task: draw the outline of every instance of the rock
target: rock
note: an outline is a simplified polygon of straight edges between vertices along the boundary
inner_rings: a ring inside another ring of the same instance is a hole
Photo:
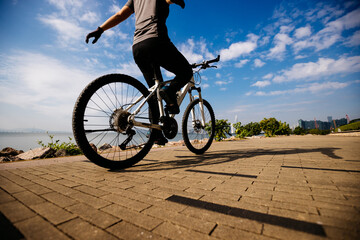
[[[11,162],[14,160],[9,157],[3,156],[1,157],[0,158],[0,162],[3,163],[7,162]]]
[[[97,152],[97,148],[95,144],[91,143],[90,144],[90,145],[95,152]]]
[[[21,150],[17,150],[10,147],[8,147],[4,148],[0,153],[0,156],[8,157],[9,156],[14,156],[18,155],[22,153],[25,153]]]
[[[54,155],[56,157],[63,157],[68,155],[66,150],[64,149],[60,149],[56,151]]]
[[[99,147],[100,152],[101,151],[105,151],[104,150],[112,148],[112,146],[110,144],[106,143],[103,144],[103,145]]]
[[[24,153],[20,154],[15,157],[17,157],[22,160],[29,160],[33,159],[44,158],[52,156],[55,152],[55,150],[50,148],[38,148],[31,150]]]

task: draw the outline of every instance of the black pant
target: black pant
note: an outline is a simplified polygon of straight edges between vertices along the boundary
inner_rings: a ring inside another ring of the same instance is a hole
[[[156,38],[150,38],[134,45],[133,48],[133,53],[134,59],[143,74],[145,79],[150,87],[155,84],[154,79],[154,74],[156,74],[157,79],[162,80],[160,69],[161,66],[168,71],[174,73],[176,76],[170,86],[171,90],[178,91],[185,85],[189,82],[192,76],[192,69],[190,65],[186,59],[169,40],[163,40]]]
[[[176,76],[171,83],[169,87],[174,94],[189,82],[193,74],[192,69],[190,65],[186,59],[169,40],[163,40],[156,38],[150,38],[134,45],[133,48],[133,53],[134,59],[143,74],[146,81],[150,88],[155,84],[154,79],[156,73],[156,79],[162,81],[162,77],[160,67],[162,67],[168,71],[174,73]],[[152,115],[154,122],[157,122],[159,118],[159,111],[157,107]]]

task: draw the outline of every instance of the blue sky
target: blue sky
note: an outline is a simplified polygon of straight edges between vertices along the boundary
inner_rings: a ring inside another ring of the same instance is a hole
[[[302,0],[260,0],[246,1],[214,0],[200,1],[187,1],[185,10],[173,4],[167,23],[170,38],[191,63],[222,55],[217,69],[204,70],[202,77],[203,96],[211,103],[218,119],[238,120],[243,123],[259,121],[266,117],[275,117],[294,126],[298,119],[310,120],[314,119],[326,121],[326,117],[341,118],[348,114],[351,119],[360,118],[360,2],[355,0],[343,1],[328,0],[324,1]],[[85,34],[95,29],[125,4],[125,0],[5,0],[0,2],[2,35],[0,42],[0,129],[33,128],[70,132],[72,108],[81,90],[92,80],[102,75],[115,72],[131,75],[144,82],[142,76],[133,60],[131,49],[134,26],[134,17],[104,33],[96,45],[85,45]],[[164,72],[164,78],[171,78],[171,74]]]

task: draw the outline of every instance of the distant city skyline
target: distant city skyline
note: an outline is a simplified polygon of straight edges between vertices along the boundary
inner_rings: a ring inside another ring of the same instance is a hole
[[[170,39],[191,63],[213,58],[220,54],[221,58],[217,69],[204,70],[201,80],[202,94],[212,105],[217,119],[234,120],[236,115],[240,123],[259,122],[264,118],[273,117],[292,126],[296,125],[300,118],[326,120],[328,115],[338,120],[348,114],[351,119],[360,118],[360,0],[273,0],[233,1],[227,0],[187,1],[184,10],[174,4],[170,6],[170,13],[167,23]],[[72,111],[76,100],[82,90],[89,82],[102,75],[116,72],[131,75],[146,84],[132,56],[132,42],[134,30],[134,16],[112,29],[105,32],[96,44],[85,44],[85,35],[94,30],[123,6],[128,0],[8,0],[0,2],[2,36],[0,42],[0,129],[34,128],[52,131],[71,131]],[[173,75],[164,71],[164,79],[170,79]],[[175,118],[181,124],[181,114]],[[181,107],[182,114],[187,103]]]

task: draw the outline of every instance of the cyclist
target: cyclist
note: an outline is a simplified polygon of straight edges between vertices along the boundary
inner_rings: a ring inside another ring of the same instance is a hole
[[[176,97],[176,92],[182,88],[192,77],[192,69],[189,63],[183,55],[178,51],[169,38],[166,25],[166,20],[169,14],[169,5],[174,3],[184,8],[185,4],[183,0],[128,0],[121,10],[112,16],[93,32],[89,33],[86,37],[86,44],[90,38],[94,37],[93,44],[100,38],[103,32],[117,25],[125,20],[134,13],[136,18],[133,46],[133,58],[143,74],[145,79],[150,87],[155,84],[154,79],[156,75],[158,80],[161,76],[160,67],[162,67],[170,72],[174,73],[175,77],[169,86],[164,86],[160,91],[161,96],[166,102],[166,109],[169,113],[176,114],[180,112]],[[157,136],[155,143],[163,145],[168,141],[159,130]],[[155,122],[159,121],[159,110],[156,108],[156,112],[152,114]]]

